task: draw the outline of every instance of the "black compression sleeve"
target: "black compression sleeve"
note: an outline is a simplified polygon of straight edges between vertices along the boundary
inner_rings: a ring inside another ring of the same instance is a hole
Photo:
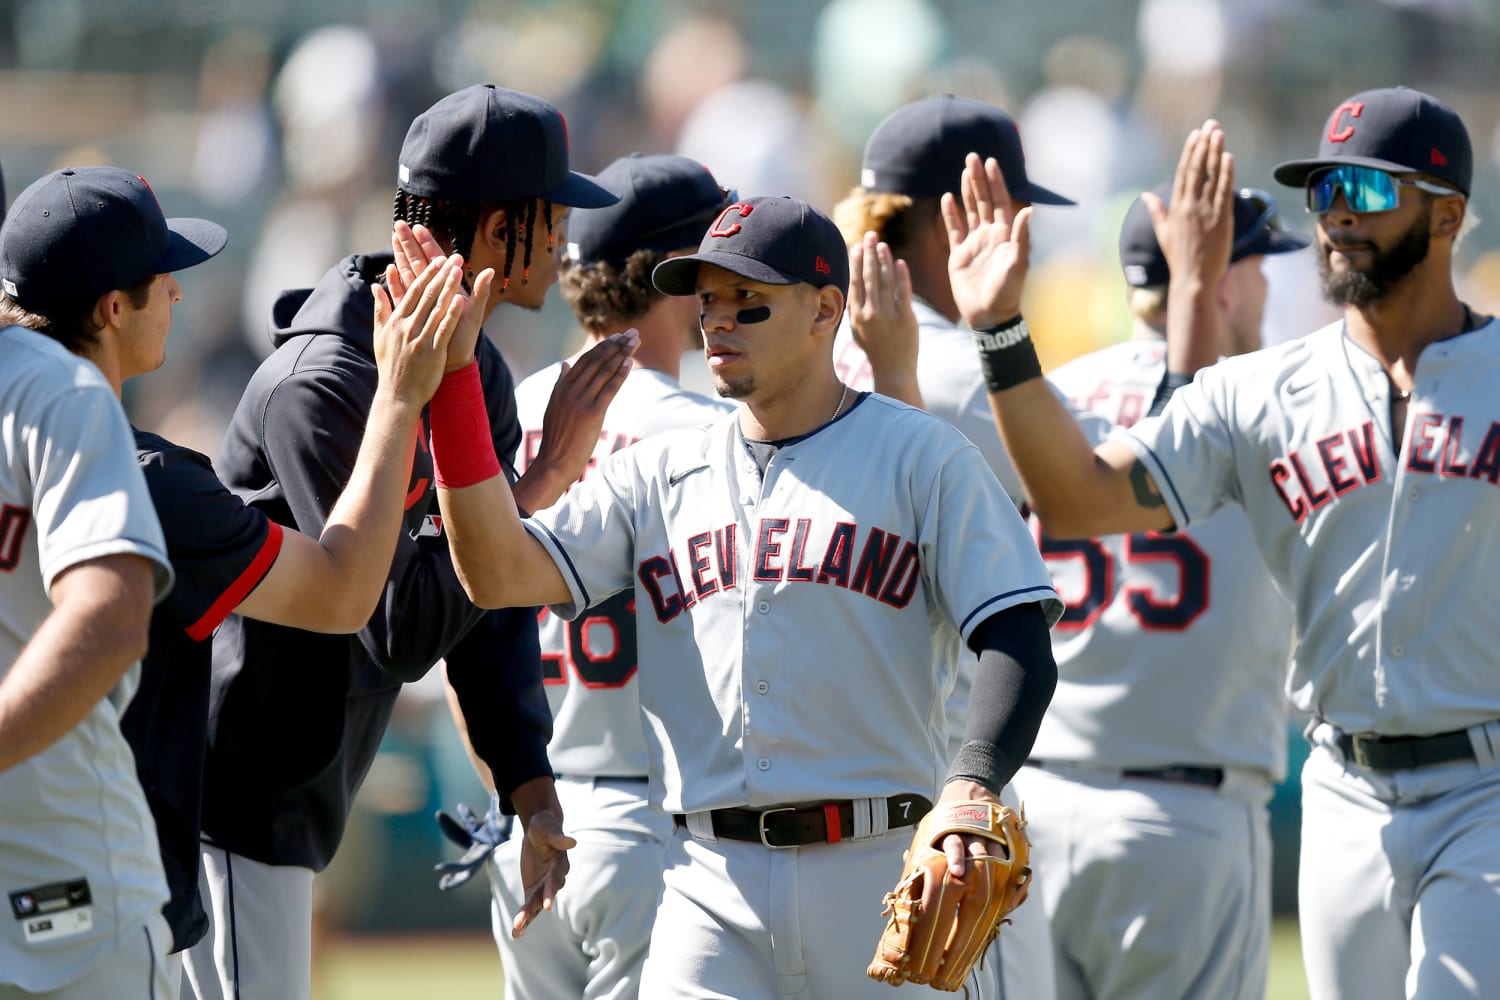
[[[948,772],[946,781],[968,778],[997,792],[1011,779],[1030,752],[1057,682],[1057,670],[1041,605],[1032,603],[1007,608],[982,622],[971,635],[969,645],[980,657],[971,692],[963,743]]]

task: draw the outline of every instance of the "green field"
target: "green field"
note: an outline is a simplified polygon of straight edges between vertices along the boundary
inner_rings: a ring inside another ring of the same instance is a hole
[[[329,941],[322,952],[316,978],[313,1000],[427,1000],[433,998],[468,1000],[499,1000],[503,995],[499,965],[492,940],[486,935],[415,937],[342,937]],[[1306,1000],[1295,922],[1278,921],[1273,931],[1272,960],[1267,994],[1268,1000]],[[907,990],[907,1000],[929,995],[919,990]]]

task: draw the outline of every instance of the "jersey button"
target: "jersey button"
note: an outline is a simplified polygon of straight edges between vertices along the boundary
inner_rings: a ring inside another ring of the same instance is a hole
[[[1391,655],[1398,657],[1403,656],[1405,651],[1403,643],[1394,643],[1390,648]]]
[[[763,757],[758,760],[757,765],[760,770],[765,771],[770,769],[771,763],[768,759]]]
[[[1421,497],[1421,488],[1413,486],[1409,491],[1408,496],[1411,501],[1416,501]]]
[[[757,606],[757,611],[761,614],[767,614],[770,609],[769,603],[765,601],[760,601]]]
[[[755,687],[756,692],[763,695],[767,693],[769,689],[769,685],[767,681],[762,680],[756,682]]]

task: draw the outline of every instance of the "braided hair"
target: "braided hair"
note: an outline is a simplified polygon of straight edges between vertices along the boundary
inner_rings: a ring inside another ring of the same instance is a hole
[[[438,241],[469,260],[480,218],[497,208],[503,211],[507,220],[505,232],[506,248],[504,270],[501,280],[501,291],[508,286],[518,245],[522,248],[522,283],[527,282],[533,252],[535,223],[540,205],[547,204],[540,199],[527,199],[489,204],[443,199],[430,199],[398,189],[394,199],[393,220],[426,227]],[[555,240],[550,204],[545,212],[548,250],[553,250]]]

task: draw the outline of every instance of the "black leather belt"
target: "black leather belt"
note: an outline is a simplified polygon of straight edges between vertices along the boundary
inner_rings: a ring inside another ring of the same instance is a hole
[[[838,842],[854,834],[854,804],[850,799],[805,805],[772,807],[764,810],[749,808],[729,808],[710,811],[713,833],[716,838],[763,844],[775,849]],[[932,807],[931,801],[921,795],[903,794],[886,799],[888,826],[893,829],[915,825]],[[686,816],[680,814],[673,816],[677,826],[686,827]]]
[[[1159,768],[1139,769],[1124,769],[1119,772],[1123,777],[1162,781],[1217,789],[1223,782],[1225,774],[1223,768],[1185,765],[1173,765]],[[1049,769],[1049,762],[1045,760],[1029,759],[1026,764],[1043,769]]]
[[[1338,746],[1346,758],[1364,767],[1378,771],[1394,771],[1411,769],[1459,761],[1472,761],[1476,759],[1468,731],[1464,729],[1425,736],[1388,736],[1370,733],[1341,734],[1338,739]]]

